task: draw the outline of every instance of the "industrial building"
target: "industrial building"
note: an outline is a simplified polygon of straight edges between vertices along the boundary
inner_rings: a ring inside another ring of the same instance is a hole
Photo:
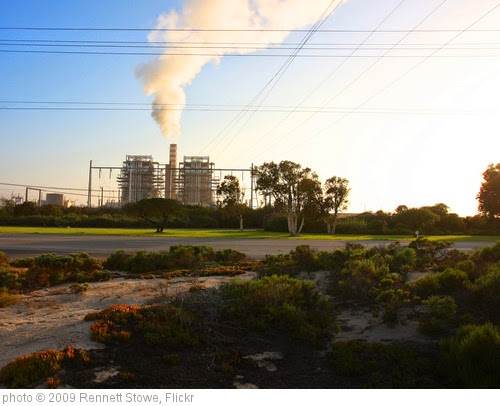
[[[178,196],[178,200],[187,205],[197,205],[207,207],[211,207],[214,203],[214,193],[218,180],[214,176],[214,163],[210,162],[209,156],[184,156],[184,160],[179,165],[178,187],[177,192]]]
[[[64,206],[65,201],[64,194],[58,193],[46,193],[46,197],[45,202],[46,205],[51,205]]]
[[[154,162],[151,155],[127,155],[122,167],[120,174],[117,179],[120,189],[120,200],[121,204],[136,202],[143,199],[161,197],[165,182],[164,171],[158,162]]]
[[[245,173],[250,173],[250,197],[249,204],[252,208],[255,197],[251,169],[229,169],[215,168],[215,164],[211,162],[209,156],[184,156],[182,161],[178,162],[177,152],[178,154],[177,144],[169,144],[169,164],[161,164],[153,160],[152,155],[127,155],[121,167],[117,166],[94,166],[90,160],[87,205],[92,208],[92,198],[98,198],[98,206],[109,206],[118,207],[144,199],[153,198],[164,198],[177,200],[186,205],[197,205],[205,207],[212,207],[216,204],[215,199],[215,192],[223,172],[229,173],[240,172],[242,182]],[[93,174],[98,175],[97,184],[93,186]],[[115,178],[112,173],[120,173]],[[116,193],[116,183],[118,187],[118,197]],[[93,195],[93,191],[97,191],[98,195]],[[215,176],[216,172],[219,176]]]

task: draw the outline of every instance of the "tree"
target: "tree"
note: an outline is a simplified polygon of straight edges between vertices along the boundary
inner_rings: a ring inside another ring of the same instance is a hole
[[[290,161],[282,161],[278,164],[273,162],[265,163],[260,166],[254,167],[253,175],[256,180],[256,189],[273,201],[275,208],[286,214],[290,235],[295,236],[299,235],[305,223],[305,217],[319,205],[321,198],[321,186],[317,175],[309,168],[302,168],[301,165]]]
[[[243,231],[243,213],[246,207],[243,203],[244,194],[241,190],[238,178],[232,175],[226,175],[223,182],[217,186],[216,193],[223,211],[223,215],[225,214],[230,217],[239,217],[240,231]]]
[[[183,211],[183,204],[173,199],[153,198],[151,199],[144,199],[137,202],[128,204],[125,208],[125,212],[130,215],[140,218],[156,227],[156,232],[159,233],[163,232],[168,222],[174,218],[180,216]]]
[[[479,202],[479,212],[491,219],[500,218],[500,162],[495,165],[491,163],[483,174],[483,181],[479,192],[476,198]]]
[[[324,219],[327,226],[327,234],[334,234],[336,229],[338,215],[341,211],[346,210],[348,206],[348,202],[347,198],[350,191],[348,187],[349,180],[343,178],[334,176],[326,180],[324,187],[324,192],[325,196],[324,201],[324,210],[325,214]]]

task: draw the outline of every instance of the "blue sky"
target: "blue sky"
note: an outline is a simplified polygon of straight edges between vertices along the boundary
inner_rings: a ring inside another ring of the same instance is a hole
[[[425,115],[353,114],[319,134],[314,135],[335,121],[339,115],[318,114],[297,130],[289,134],[308,114],[296,113],[256,146],[255,143],[284,117],[285,113],[256,113],[239,134],[232,133],[225,139],[235,139],[229,146],[224,141],[215,150],[207,149],[217,166],[245,167],[271,160],[290,159],[316,170],[322,179],[335,175],[348,177],[352,188],[350,211],[375,210],[394,210],[397,205],[419,206],[444,202],[461,215],[474,215],[478,209],[475,199],[481,180],[481,173],[490,162],[499,162],[498,111],[496,96],[500,90],[500,58],[431,58],[368,104],[370,108],[425,109],[480,112],[476,114]],[[89,159],[101,165],[120,165],[126,154],[152,154],[157,161],[167,162],[168,143],[148,111],[119,112],[59,111],[0,111],[0,182],[86,188]],[[138,102],[149,102],[152,98],[145,95],[133,70],[148,59],[144,56],[58,55],[0,53],[0,100]],[[154,27],[160,14],[174,9],[182,13],[183,1],[0,1],[0,27]],[[188,104],[247,104],[283,63],[282,58],[224,57],[219,64],[208,63],[185,89]],[[263,104],[295,106],[342,61],[330,58],[297,58]],[[185,112],[181,118],[180,155],[196,155],[235,117],[233,112]],[[331,104],[345,108],[358,105],[417,62],[416,58],[385,58]],[[349,0],[332,15],[322,28],[348,29],[373,29],[401,0]],[[499,2],[491,0],[449,0],[424,28],[462,29]],[[55,32],[0,31],[0,39],[98,39],[128,41],[146,41],[148,32]],[[371,58],[352,58],[307,102],[311,106],[320,106],[371,64]],[[383,28],[408,30],[442,0],[408,0]],[[309,42],[361,42],[366,34],[316,34]],[[500,43],[500,33],[466,33],[457,43]],[[443,44],[450,38],[450,33],[421,33],[407,41]],[[500,12],[496,10],[476,26],[483,28],[499,27]],[[372,43],[395,43],[401,34],[374,35]],[[288,36],[286,42],[297,42],[304,35],[295,33]],[[0,185],[0,195],[10,195],[12,188]]]

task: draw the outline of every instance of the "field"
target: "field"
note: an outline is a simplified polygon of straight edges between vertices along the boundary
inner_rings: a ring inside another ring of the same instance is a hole
[[[298,237],[291,237],[286,233],[262,231],[263,230],[248,230],[242,231],[231,229],[168,229],[164,232],[160,234],[151,229],[129,229],[107,228],[82,228],[32,227],[20,227],[0,226],[0,233],[23,234],[79,235],[128,236],[139,236],[165,238],[214,238],[271,239],[312,240],[363,241],[411,241],[415,236],[405,235],[333,235],[306,233],[302,234]],[[452,241],[477,242],[500,241],[500,236],[443,235],[425,237],[432,241]]]

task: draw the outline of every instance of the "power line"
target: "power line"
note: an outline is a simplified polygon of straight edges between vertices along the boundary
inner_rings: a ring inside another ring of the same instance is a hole
[[[447,0],[443,0],[422,18],[417,24],[413,26],[412,30],[407,33],[399,39],[397,43],[392,46],[387,52],[380,56],[352,80],[325,103],[323,105],[320,109],[313,113],[298,125],[294,127],[291,131],[287,133],[265,150],[260,152],[256,157],[260,156],[281,141],[292,134],[298,129],[300,128],[313,117],[345,91],[349,88],[355,83],[376,65],[381,60],[385,57],[388,56],[389,52],[402,42],[420,26],[426,21],[440,8],[445,4]]]
[[[199,56],[222,57],[273,57],[290,58],[294,54],[239,54],[213,53],[164,53],[142,52],[110,52],[88,51],[56,51],[34,50],[12,50],[0,49],[0,53],[12,53],[35,54],[66,54],[89,55],[105,55],[151,56]],[[369,55],[315,54],[300,54],[293,57],[312,58],[372,58],[380,56],[378,55]],[[500,57],[500,54],[484,54],[482,55],[464,54],[462,55],[432,55],[432,57],[439,58],[489,58]],[[429,56],[427,55],[386,55],[383,57],[392,58],[421,58]]]
[[[312,27],[307,31],[308,33],[301,41],[294,52],[292,56],[288,57],[287,59],[278,70],[258,93],[254,97],[241,112],[236,115],[231,122],[204,147],[202,151],[206,148],[219,137],[226,132],[226,133],[210,151],[210,152],[219,145],[219,144],[243,117],[246,113],[246,109],[250,108],[259,98],[260,96],[271,83],[277,78],[277,82],[281,78],[280,73],[287,70],[294,58],[302,48],[313,35],[313,30],[316,30],[321,26],[320,21],[324,16],[335,0],[332,0],[324,11],[320,16]],[[343,1],[341,0],[327,17],[328,18],[337,8]],[[261,102],[261,105],[269,93],[269,91]],[[271,89],[272,90],[276,84],[275,82]]]
[[[60,44],[18,43],[10,43],[0,40],[0,46],[13,46],[36,47],[60,47],[83,48],[112,48],[167,49],[208,49],[253,50],[257,51],[284,50],[295,50],[295,47],[271,46],[262,45],[262,47],[251,46],[209,46],[205,45],[193,46],[192,45],[186,46],[166,46],[144,45],[117,45],[113,44],[109,45],[97,44],[98,45],[88,44]],[[367,51],[376,50],[391,50],[395,49],[393,45],[389,47],[375,47],[371,44],[360,46],[354,48],[342,47],[320,46],[304,46],[303,49],[312,50],[355,50],[362,49]],[[500,47],[491,47],[463,46],[461,47],[454,47],[449,49],[456,50],[498,50]],[[396,50],[436,50],[440,45],[439,43],[432,47],[402,47],[398,46]]]
[[[1,31],[112,31],[125,31],[148,32],[154,31],[163,32],[293,32],[300,33],[302,32],[309,33],[311,29],[268,29],[264,28],[258,29],[210,28],[133,28],[117,27],[113,28],[109,27],[0,27]],[[365,29],[325,29],[321,30],[316,30],[317,33],[369,33],[373,30]],[[465,31],[462,29],[422,29],[413,32],[431,33],[436,32],[448,32],[452,33]],[[405,33],[411,31],[406,29],[386,29],[375,31],[382,33]],[[470,32],[500,32],[500,29],[475,29],[466,31]]]
[[[150,111],[150,108],[123,108],[83,107],[0,107],[1,111],[107,111],[105,112],[114,111],[142,111]],[[468,115],[481,113],[476,111],[440,111],[409,109],[392,109],[374,108],[372,109],[366,109],[362,111],[357,111],[358,114],[384,114],[407,115],[417,114],[426,115],[444,115],[455,114]],[[276,113],[340,113],[352,110],[352,108],[345,108],[323,109],[320,111],[316,111],[309,109],[267,109],[255,108],[253,109],[247,109],[247,112]],[[214,109],[206,108],[161,108],[156,111],[183,111],[206,112],[239,112],[239,109],[224,109],[218,108]]]
[[[202,45],[222,45],[226,46],[237,45],[261,45],[270,46],[269,42],[224,42],[202,41],[124,41],[110,40],[106,41],[98,40],[64,40],[42,39],[0,39],[1,42],[23,42],[46,43],[54,42],[54,43],[101,44],[179,44]],[[308,43],[304,47],[320,45],[322,46],[329,45],[359,45],[359,42],[319,42],[317,43]],[[454,45],[499,45],[500,42],[463,42],[461,43],[457,43]],[[437,46],[442,44],[428,42],[424,43],[418,42],[420,43],[405,43],[406,46],[412,45],[419,46]],[[370,43],[365,46],[390,46],[394,43]],[[281,45],[297,46],[301,43],[286,42],[282,42]]]
[[[399,76],[392,81],[362,103],[350,111],[346,113],[338,119],[326,127],[309,137],[309,141],[313,138],[335,125],[346,117],[353,113],[378,96],[390,87],[428,60],[432,55],[429,55]],[[476,24],[495,10],[500,6],[500,3],[499,3],[487,12],[477,19],[465,29],[458,33],[454,36],[442,46],[445,46],[453,41],[465,32],[470,31],[470,28]],[[297,148],[300,144],[290,149],[286,152],[279,155],[281,156],[290,152]],[[438,53],[438,50],[434,51]]]

